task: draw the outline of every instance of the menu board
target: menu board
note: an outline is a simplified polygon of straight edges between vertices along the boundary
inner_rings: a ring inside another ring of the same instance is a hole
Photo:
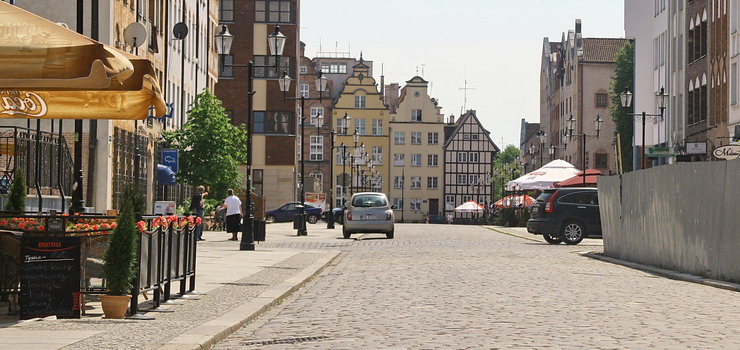
[[[54,315],[59,318],[80,318],[80,239],[76,237],[23,237],[21,241],[20,295],[19,299],[21,319],[27,319]]]

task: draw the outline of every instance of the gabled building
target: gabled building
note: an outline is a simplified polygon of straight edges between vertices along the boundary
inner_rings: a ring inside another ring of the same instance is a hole
[[[427,215],[440,215],[443,208],[440,205],[443,195],[442,179],[444,172],[443,160],[444,126],[444,116],[436,99],[430,97],[428,91],[428,82],[416,75],[408,81],[401,91],[395,113],[391,114],[390,129],[392,162],[389,180],[393,183],[388,188],[388,196],[396,207],[395,211],[397,220],[403,222],[423,222]]]
[[[493,159],[500,150],[490,138],[490,132],[483,127],[474,110],[469,110],[453,124],[448,125],[449,134],[444,144],[444,189],[445,201],[444,212],[446,216],[452,215],[456,220],[473,218],[471,213],[460,213],[454,212],[454,208],[472,199],[482,205],[488,206],[492,203],[493,185],[492,181]]]
[[[390,114],[377,87],[376,81],[370,74],[370,67],[365,64],[361,54],[359,63],[353,66],[352,75],[344,82],[341,92],[335,101],[332,113],[332,124],[335,130],[342,131],[335,139],[335,146],[334,179],[336,204],[340,205],[350,198],[353,193],[368,191],[387,192],[389,168],[389,152],[390,148],[389,137]],[[356,132],[358,136],[358,142],[354,143],[353,136]],[[350,119],[344,119],[345,113]]]

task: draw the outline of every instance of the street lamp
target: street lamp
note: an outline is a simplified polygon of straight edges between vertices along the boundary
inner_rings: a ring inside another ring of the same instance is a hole
[[[292,79],[284,71],[282,76],[278,81],[281,90],[284,94],[284,100],[300,100],[300,115],[301,137],[300,141],[301,149],[300,172],[300,201],[301,205],[299,207],[299,227],[297,233],[298,236],[303,236],[307,235],[305,208],[305,179],[304,172],[305,154],[304,149],[305,139],[305,118],[304,113],[306,100],[314,100],[323,101],[323,93],[325,92],[328,79],[319,71],[318,77],[315,81],[316,89],[319,93],[319,98],[308,98],[303,94],[298,98],[291,98],[287,97],[287,93],[290,88],[290,86]]]
[[[601,129],[601,125],[603,121],[598,113],[596,119],[594,120],[595,126],[596,134],[587,134],[584,132],[580,134],[572,134],[575,126],[576,119],[571,114],[566,121],[568,124],[567,130],[568,130],[569,137],[577,136],[582,138],[582,170],[583,182],[585,185],[586,179],[586,143],[587,137],[594,137],[599,138]]]
[[[634,117],[636,122],[639,117],[642,124],[642,143],[641,150],[642,156],[641,169],[645,169],[646,165],[645,163],[646,159],[645,154],[645,126],[646,120],[662,120],[663,118],[665,108],[665,98],[667,95],[665,92],[664,87],[661,87],[658,96],[659,107],[660,114],[648,114],[644,111],[640,113],[627,113],[626,115]],[[632,103],[633,94],[626,88],[620,95],[620,101],[623,108],[630,108]]]
[[[544,166],[543,159],[543,150],[545,142],[547,137],[547,133],[543,130],[538,130],[536,134],[540,142],[539,152],[540,154],[540,164]]]
[[[222,25],[221,31],[215,35],[216,45],[216,50],[220,57],[223,68],[229,67],[234,68],[246,68],[247,72],[247,133],[246,184],[245,215],[246,213],[242,227],[243,231],[240,243],[240,250],[255,250],[254,238],[252,209],[251,188],[252,144],[253,134],[253,96],[255,92],[253,89],[253,75],[255,67],[262,68],[266,66],[255,66],[251,60],[245,65],[231,64],[227,65],[223,63],[224,56],[229,55],[233,41],[233,35],[230,34],[226,25]],[[268,43],[272,55],[278,56],[282,54],[286,37],[279,32],[279,26],[276,26],[274,32],[267,37]]]

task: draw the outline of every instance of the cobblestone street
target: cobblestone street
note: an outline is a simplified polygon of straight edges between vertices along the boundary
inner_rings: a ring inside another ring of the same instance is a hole
[[[735,329],[740,317],[732,306],[740,300],[736,292],[659,277],[649,273],[584,257],[579,252],[602,252],[601,241],[588,239],[576,246],[550,245],[523,230],[520,238],[476,226],[403,224],[396,227],[396,240],[387,240],[379,235],[359,235],[347,244],[330,244],[330,248],[347,251],[343,258],[328,268],[314,281],[252,323],[247,325],[219,344],[215,349],[383,349],[458,349],[499,348],[575,349],[698,348],[740,348],[740,338]]]

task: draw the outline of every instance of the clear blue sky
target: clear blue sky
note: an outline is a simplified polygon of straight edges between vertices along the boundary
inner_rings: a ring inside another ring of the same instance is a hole
[[[467,109],[475,109],[485,128],[489,130],[495,143],[500,147],[510,144],[518,145],[521,119],[539,123],[539,80],[540,60],[543,38],[559,41],[563,33],[574,28],[575,19],[581,19],[584,37],[623,37],[624,0],[523,0],[511,1],[489,0],[392,0],[303,0],[301,6],[301,39],[306,45],[306,55],[311,58],[319,51],[329,51],[350,52],[357,58],[362,50],[365,59],[374,61],[374,77],[379,80],[382,63],[384,70],[386,84],[396,82],[402,85],[417,73],[432,83],[431,95],[438,99],[445,115],[459,115],[464,103],[463,86],[468,80]]]

